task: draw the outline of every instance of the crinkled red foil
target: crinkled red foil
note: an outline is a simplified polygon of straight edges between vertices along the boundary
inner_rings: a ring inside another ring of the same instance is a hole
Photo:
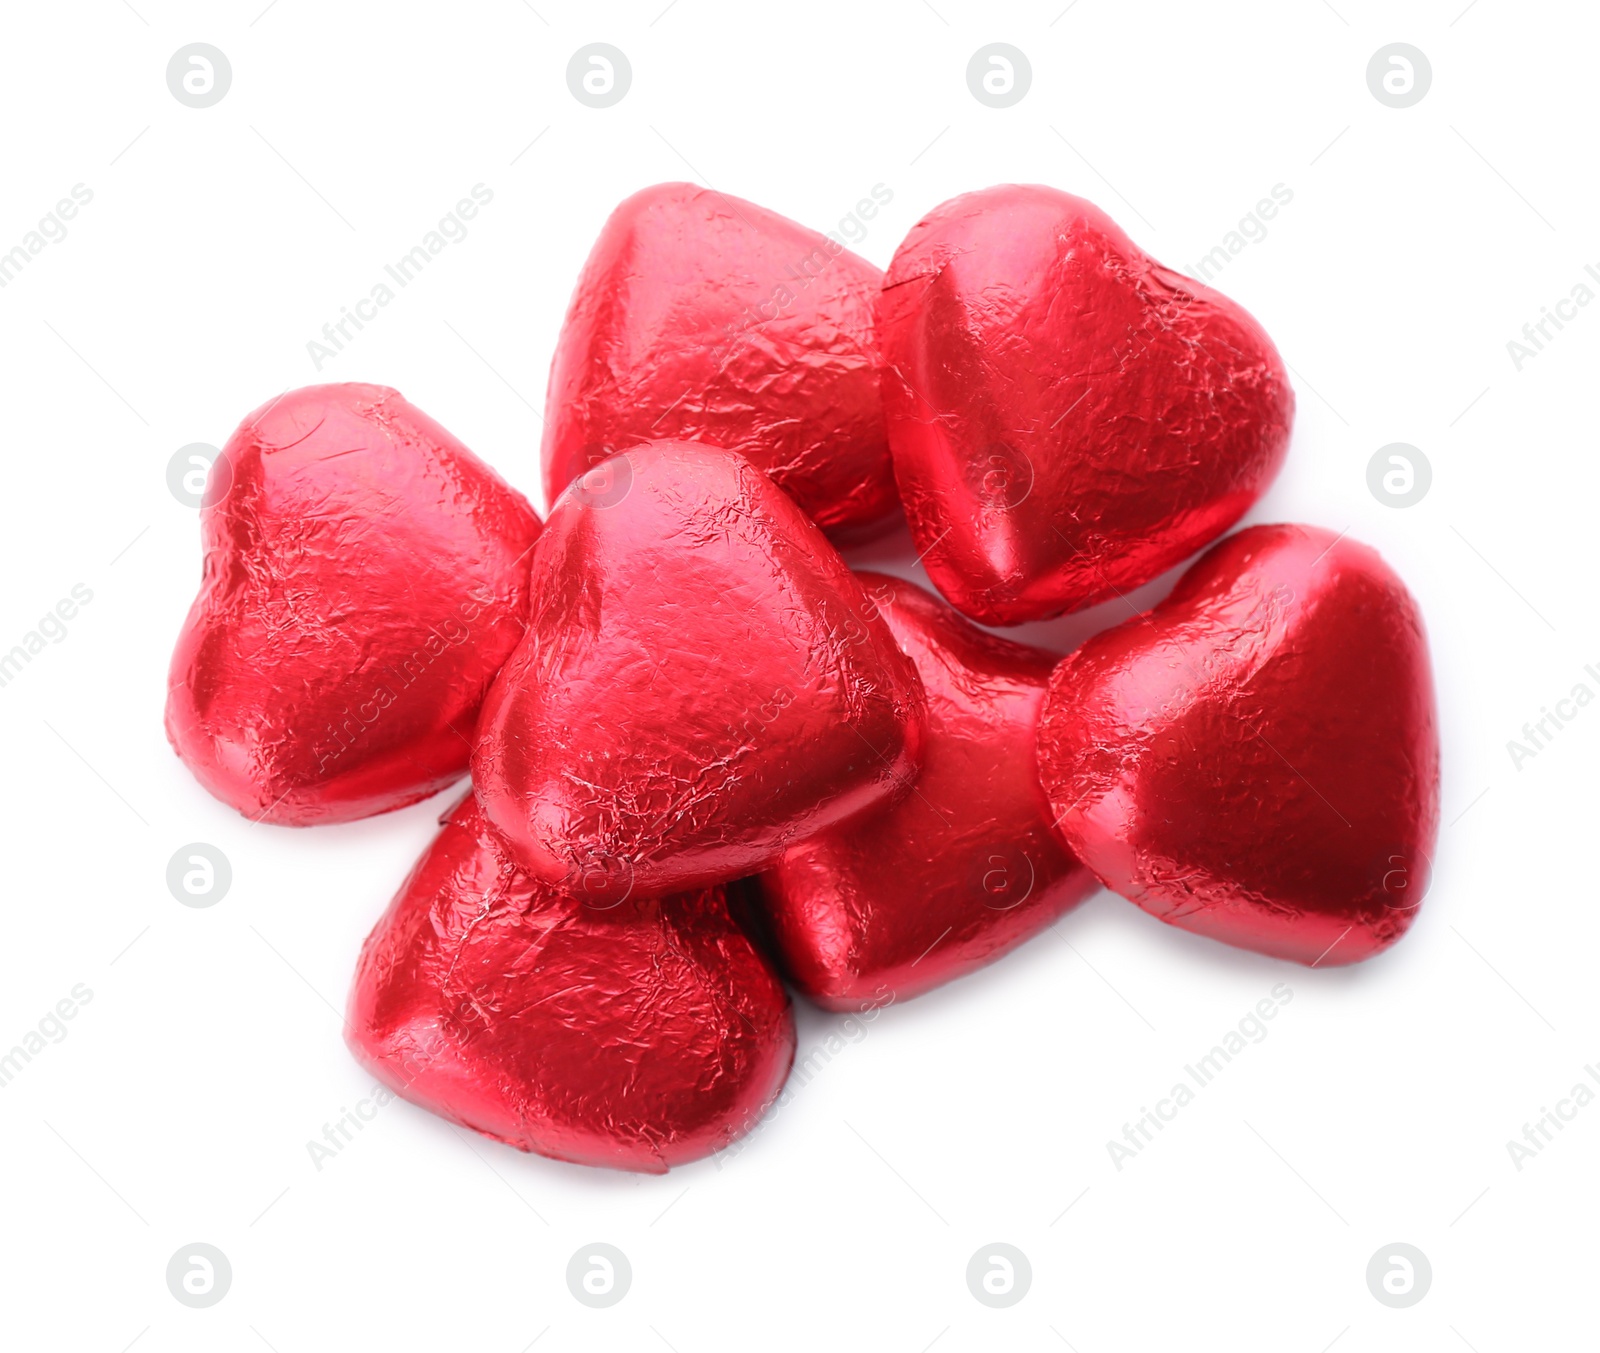
[[[1248,528],[1214,547],[1184,575],[1170,597],[1152,611],[1093,637],[1062,661],[1052,677],[1039,737],[1040,770],[1065,842],[1106,884],[1165,922],[1248,949],[1323,967],[1358,962],[1395,942],[1410,927],[1428,884],[1439,815],[1439,745],[1431,668],[1421,615],[1402,582],[1370,548],[1316,527],[1279,525]]]
[[[526,1151],[585,1164],[656,1173],[717,1151],[751,1128],[777,1095],[794,1057],[795,1033],[788,998],[773,970],[732,918],[722,888],[601,908],[537,882],[516,867],[469,794],[452,812],[364,946],[349,1003],[346,1039],[358,1059],[389,1088],[441,1116]]]
[[[987,624],[1009,625],[1061,614],[1141,585],[1214,539],[1239,518],[1277,473],[1287,446],[1294,400],[1282,362],[1263,329],[1235,302],[1150,260],[1104,213],[1082,199],[1039,186],[1002,186],[958,197],[935,209],[911,231],[891,262],[876,314],[884,368],[883,393],[895,471],[911,530],[930,578],[953,606]]]
[[[1058,844],[1035,768],[1035,738],[1054,655],[983,634],[921,588],[897,578],[862,572],[857,577],[921,677],[928,701],[928,730],[924,766],[912,793],[893,806],[857,817],[791,848],[759,880],[759,892],[790,978],[808,997],[829,1008],[849,1009],[908,998],[980,967],[1039,931],[1099,886],[1091,874]]]
[[[474,782],[486,812],[533,875],[603,900],[700,888],[760,871],[796,840],[906,792],[919,763],[926,716],[920,682],[856,580],[813,522],[755,466],[739,455],[689,443],[663,442],[625,451],[571,487],[555,505],[533,555],[529,631],[486,699],[473,761]]]
[[[773,477],[817,523],[830,530],[861,527],[894,511],[897,503],[879,394],[872,311],[882,273],[838,242],[746,201],[687,183],[665,183],[641,191],[619,205],[608,220],[582,272],[559,339],[550,375],[543,449],[546,501],[552,503],[570,481],[613,452],[655,438],[697,440],[740,452]]]
[[[165,728],[176,752],[211,793],[254,819],[291,825],[350,820],[404,806],[436,792],[464,774],[482,696],[522,635],[530,551],[541,526],[528,503],[441,426],[385,386],[345,384],[308,387],[277,397],[247,417],[223,449],[201,512],[204,552],[203,582],[177,642],[170,669]]]

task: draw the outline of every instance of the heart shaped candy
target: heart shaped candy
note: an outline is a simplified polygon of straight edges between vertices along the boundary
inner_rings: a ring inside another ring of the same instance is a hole
[[[1356,962],[1392,944],[1409,928],[1428,883],[1439,812],[1439,753],[1431,669],[1422,623],[1410,593],[1373,550],[1314,527],[1279,525],[1248,528],[1214,547],[1185,573],[1172,594],[1152,611],[1093,637],[1063,660],[1052,676],[1039,736],[1040,773],[1066,843],[1106,884],[1165,922],[1242,947],[1320,967]]]
[[[481,698],[522,635],[529,554],[540,525],[529,505],[454,437],[391,389],[371,384],[313,386],[280,396],[246,417],[215,464],[201,515],[205,560],[202,584],[177,642],[170,669],[165,729],[176,752],[211,793],[254,819],[292,825],[350,820],[404,806],[440,790],[465,773]]]
[[[1218,536],[1240,517],[1276,474],[1287,446],[1294,401],[1283,366],[1266,334],[1244,310],[1214,291],[1155,263],[1093,204],[1042,186],[1002,186],[958,197],[935,209],[911,231],[891,262],[876,314],[884,368],[883,393],[895,471],[911,529],[931,579],[956,608],[986,624],[1017,624],[1077,609],[1148,581]]]
[[[555,505],[531,560],[533,604],[527,636],[490,690],[473,758],[473,777],[486,813],[533,875],[605,899],[687,890],[756,873],[797,840],[906,791],[919,763],[925,713],[917,674],[819,529],[757,468],[740,455],[689,443],[659,442],[624,451],[571,486]]]
[[[546,501],[552,503],[570,481],[615,451],[653,439],[691,439],[738,451],[774,478],[819,524],[829,529],[860,527],[894,510],[896,498],[881,408],[873,331],[873,306],[882,273],[838,242],[750,203],[684,182],[650,186],[623,202],[610,216],[583,270],[559,339],[550,375],[543,449]]]
[[[469,794],[453,811],[364,945],[349,1003],[345,1039],[360,1062],[396,1093],[454,1122],[527,1151],[573,1162],[655,1173],[719,1150],[754,1125],[781,1088],[793,1057],[796,1038],[788,999],[773,971],[731,917],[722,888],[598,909],[521,873]]]
[[[1097,887],[1094,877],[1058,844],[1051,831],[1051,811],[1037,780],[1034,738],[1055,656],[981,633],[924,590],[897,578],[863,572],[857,575],[901,647],[917,666],[928,700],[928,731],[923,768],[912,793],[896,804],[847,821],[789,849],[759,880],[760,894],[789,977],[810,998],[832,1009],[856,1009],[908,998],[996,959],[1047,925]]]

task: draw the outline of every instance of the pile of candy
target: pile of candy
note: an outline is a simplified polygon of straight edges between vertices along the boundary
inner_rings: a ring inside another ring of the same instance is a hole
[[[1397,941],[1425,891],[1438,818],[1438,742],[1428,650],[1415,602],[1374,551],[1314,526],[1253,526],[1213,545],[1163,602],[1058,657],[978,630],[1056,616],[1137,588],[1226,532],[1272,480],[1287,450],[1294,399],[1274,345],[1238,305],[1150,260],[1092,204],[1044,187],[997,187],[945,203],[915,226],[884,275],[837,242],[738,199],[676,183],[641,191],[612,214],[578,282],[551,372],[543,453],[548,521],[447,431],[382,386],[327,385],[284,394],[247,417],[224,449],[203,507],[205,575],[172,659],[166,725],[175,750],[210,792],[255,820],[295,825],[352,820],[419,801],[471,772],[472,783],[366,942],[350,999],[346,1038],[363,1065],[405,1098],[511,1145],[569,1161],[656,1172],[720,1149],[751,1127],[779,1093],[795,1052],[787,983],[827,1008],[858,1011],[905,999],[987,963],[1048,925],[1100,883],[1182,929],[1308,965],[1349,964]],[[938,599],[908,581],[849,570],[836,547],[884,529],[900,506]]]

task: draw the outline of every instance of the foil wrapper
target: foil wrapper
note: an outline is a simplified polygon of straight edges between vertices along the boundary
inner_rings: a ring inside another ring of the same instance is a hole
[[[485,701],[472,773],[484,809],[530,873],[598,900],[687,890],[758,873],[798,839],[907,792],[920,762],[926,714],[920,681],[856,580],[816,526],[756,466],[737,454],[688,443],[660,441],[620,453],[572,485],[555,504],[532,558],[530,628]]]
[[[883,575],[860,572],[860,583],[921,676],[928,704],[928,732],[923,769],[912,793],[893,805],[849,820],[789,849],[759,880],[759,893],[787,974],[804,994],[829,1009],[852,1010],[903,1000],[979,968],[1025,941],[1097,888],[1096,879],[1061,846],[1051,829],[1052,812],[1036,777],[1034,740],[1055,655],[984,634],[915,584]]]
[[[1243,514],[1275,476],[1287,447],[1294,403],[1284,366],[1265,332],[1243,309],[1219,294],[1154,262],[1093,204],[1042,186],[1002,186],[952,199],[914,226],[891,262],[877,310],[886,415],[895,471],[910,528],[931,580],[960,611],[988,625],[1012,625],[1076,610],[1147,582],[1219,536]]]
[[[364,946],[349,1002],[345,1038],[358,1060],[391,1090],[438,1115],[523,1150],[583,1164],[657,1173],[720,1150],[752,1127],[780,1091],[794,1056],[795,1033],[789,1001],[773,969],[732,916],[722,888],[601,907],[538,882],[517,867],[469,794],[450,814]]]
[[[212,794],[256,820],[292,825],[351,820],[401,807],[439,791],[464,775],[483,696],[523,633],[530,552],[541,526],[529,504],[447,431],[391,389],[362,383],[307,387],[279,396],[245,418],[213,465],[201,513],[205,565],[201,585],[176,644],[169,675],[165,730],[178,755]]]
[[[683,182],[647,187],[622,203],[609,218],[582,272],[559,339],[550,375],[542,455],[548,503],[578,476],[614,452],[656,438],[696,440],[739,452],[769,474],[817,523],[830,531],[860,529],[896,511],[897,502],[880,400],[872,312],[882,273],[832,238],[748,202]]]
[[[1430,659],[1419,610],[1401,581],[1370,548],[1315,527],[1252,526],[1217,545],[1186,572],[1168,599],[1146,614],[1093,637],[1063,660],[1052,676],[1039,736],[1040,773],[1066,844],[1111,888],[1171,925],[1248,949],[1321,967],[1357,962],[1395,943],[1411,924],[1428,886],[1439,815],[1439,744]]]

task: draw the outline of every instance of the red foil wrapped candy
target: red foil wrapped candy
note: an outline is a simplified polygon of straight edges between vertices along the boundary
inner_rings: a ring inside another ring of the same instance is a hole
[[[474,783],[486,812],[531,874],[602,899],[673,892],[730,880],[762,870],[795,841],[906,791],[919,764],[925,714],[919,679],[839,556],[790,498],[743,456],[690,443],[662,441],[621,453],[571,486],[556,503],[533,555],[529,631],[486,699],[473,761]]]
[[[1218,536],[1238,519],[1274,477],[1286,451],[1294,400],[1282,362],[1265,332],[1243,309],[1219,294],[1154,262],[1093,204],[1046,187],[1007,185],[958,197],[937,208],[914,227],[892,260],[876,312],[884,367],[883,392],[895,471],[911,530],[931,580],[959,610],[987,624],[1012,625],[1075,610],[1148,581]]]
[[[364,945],[349,1003],[346,1039],[358,1060],[396,1093],[446,1118],[526,1151],[577,1163],[656,1173],[719,1150],[753,1126],[777,1095],[794,1056],[795,1034],[788,998],[775,974],[730,914],[722,888],[650,900],[634,898],[604,909],[538,882],[519,870],[469,794],[454,810]]]
[[[215,464],[201,514],[204,549],[203,581],[175,647],[170,672],[165,728],[176,752],[211,793],[254,819],[290,825],[350,820],[404,806],[440,790],[464,774],[482,696],[522,635],[530,551],[541,527],[529,504],[443,428],[386,386],[345,384],[308,387],[277,397],[244,419]]]
[[[1348,964],[1378,953],[1405,934],[1427,889],[1439,815],[1439,752],[1430,661],[1420,613],[1403,584],[1373,550],[1320,528],[1277,524],[1247,529],[1218,544],[1185,573],[1172,594],[1152,611],[1093,637],[1062,661],[1053,675],[1039,734],[1040,773],[1066,843],[1107,885],[1170,925],[1315,967]]]
[[[892,806],[859,816],[792,847],[759,880],[760,893],[787,972],[798,988],[823,1006],[840,1010],[905,999],[973,970],[1026,940],[1096,888],[1096,880],[1054,839],[1050,808],[1036,776],[1035,738],[1054,655],[983,634],[921,588],[896,578],[863,572],[858,577],[898,642],[917,667],[927,696],[929,725],[923,769],[912,793]]]
[[[623,202],[610,216],[583,270],[559,339],[550,375],[543,449],[546,501],[552,503],[570,481],[615,451],[653,439],[695,439],[739,452],[773,477],[817,523],[830,530],[862,527],[895,510],[896,497],[879,393],[872,310],[882,273],[838,242],[748,202],[684,182],[650,186]]]

